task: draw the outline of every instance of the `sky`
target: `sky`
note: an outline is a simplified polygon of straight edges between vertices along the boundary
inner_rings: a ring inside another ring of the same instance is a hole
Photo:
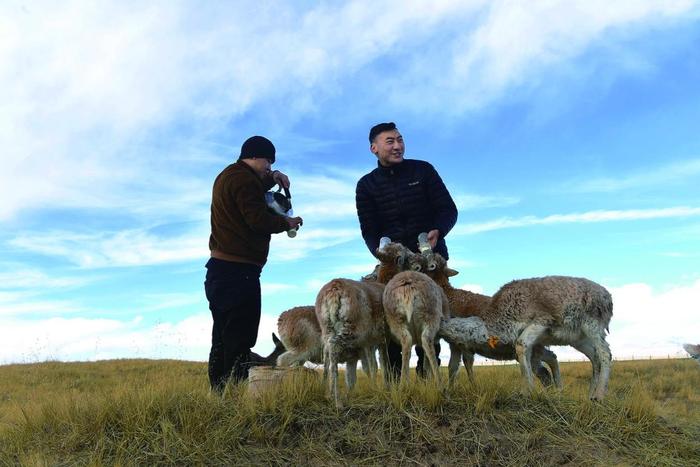
[[[273,235],[270,257],[262,273],[263,310],[256,352],[268,353],[278,314],[293,306],[312,305],[321,286],[334,277],[360,278],[376,263],[362,241],[353,198],[357,179],[377,166],[366,136],[376,122],[395,121],[406,142],[406,157],[430,161],[436,168],[460,209],[457,224],[447,237],[454,286],[490,295],[510,280],[558,274],[585,277],[606,286],[614,300],[609,338],[614,358],[685,357],[681,344],[700,339],[700,2],[684,0],[615,1],[413,1],[98,1],[32,2],[6,0],[0,4],[0,364],[133,358],[208,360],[212,322],[203,288],[208,249],[210,191],[215,175],[237,159],[243,140],[256,133],[270,138],[278,149],[275,168],[289,175],[294,211],[305,219],[297,238]],[[583,359],[574,349],[556,347],[560,359]]]

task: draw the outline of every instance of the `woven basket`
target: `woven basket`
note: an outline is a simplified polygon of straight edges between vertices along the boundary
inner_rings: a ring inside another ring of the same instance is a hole
[[[305,367],[282,367],[258,366],[249,369],[248,386],[248,393],[252,396],[256,397],[261,395],[272,389],[276,388],[285,380],[289,378],[306,377],[317,377],[317,372]]]

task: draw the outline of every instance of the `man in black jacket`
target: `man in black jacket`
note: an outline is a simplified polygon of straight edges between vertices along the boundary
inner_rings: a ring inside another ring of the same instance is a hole
[[[380,238],[386,236],[414,251],[418,251],[417,237],[422,232],[428,232],[428,240],[434,251],[441,254],[445,259],[449,258],[445,238],[457,221],[457,210],[455,204],[436,170],[427,161],[404,159],[405,144],[394,122],[378,124],[371,128],[369,136],[370,150],[378,159],[377,167],[359,180],[356,189],[356,206],[363,238],[370,252],[376,256]],[[391,369],[395,376],[400,372],[401,353],[399,344],[389,342],[389,356]],[[417,371],[423,374],[423,350],[417,347],[419,359]],[[441,346],[436,342],[436,356]]]

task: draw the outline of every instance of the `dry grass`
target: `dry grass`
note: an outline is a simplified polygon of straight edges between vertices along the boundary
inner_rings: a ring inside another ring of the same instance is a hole
[[[393,387],[387,390],[361,376],[356,388],[339,411],[327,400],[319,377],[288,378],[282,386],[257,398],[248,396],[245,386],[229,387],[223,398],[209,395],[205,364],[174,361],[121,360],[92,363],[48,363],[0,366],[0,465],[196,465],[247,464],[266,465],[415,464],[562,465],[697,465],[700,454],[700,372],[694,362],[683,360],[615,362],[608,400],[595,404],[586,399],[590,366],[582,363],[562,363],[565,391],[539,390],[527,398],[520,395],[519,370],[514,366],[476,367],[477,384],[468,384],[463,369],[455,387],[446,390],[430,382],[415,381],[409,388]]]

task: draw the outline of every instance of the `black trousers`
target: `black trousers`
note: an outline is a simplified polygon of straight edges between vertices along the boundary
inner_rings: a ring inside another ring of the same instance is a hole
[[[213,390],[221,392],[229,378],[236,382],[247,379],[251,352],[250,349],[255,346],[261,314],[260,267],[252,264],[236,263],[211,258],[206,265],[207,270],[205,284],[205,292],[213,319],[212,342],[209,358],[208,370],[210,384]]]
[[[399,379],[401,372],[402,356],[401,345],[391,340],[389,340],[387,348],[389,361],[389,367],[391,375],[395,380]],[[415,346],[416,352],[418,357],[418,361],[416,369],[417,374],[422,377],[426,377],[426,372],[423,366],[425,358],[425,354],[421,346]],[[440,361],[439,356],[441,347],[438,339],[435,343],[435,351],[438,365],[440,365]]]

